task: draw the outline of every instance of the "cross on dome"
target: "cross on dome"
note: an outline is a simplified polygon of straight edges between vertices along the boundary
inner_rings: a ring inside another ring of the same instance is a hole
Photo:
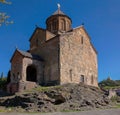
[[[58,2],[57,7],[58,5],[58,9],[60,9],[61,6]]]

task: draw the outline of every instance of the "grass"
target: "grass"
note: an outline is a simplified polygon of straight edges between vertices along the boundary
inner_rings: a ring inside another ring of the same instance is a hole
[[[63,86],[59,85],[57,86],[45,86],[47,87],[43,86],[39,86],[36,88],[32,88],[34,89],[27,91],[29,92],[39,91],[38,92],[48,91],[54,88],[54,89],[58,89],[62,87]]]
[[[22,94],[33,93],[36,92],[40,92],[49,91],[53,89],[57,89],[55,90],[62,88],[62,86],[60,85],[56,85],[58,86],[39,86],[35,88],[33,88],[29,90],[25,90],[24,93],[22,91]],[[19,95],[21,93],[15,93]]]
[[[120,88],[120,86],[104,86],[106,87],[102,87],[107,90],[111,89],[115,89]]]
[[[12,108],[8,107],[10,108],[4,108],[0,107],[0,112],[11,112],[12,110]]]
[[[120,108],[120,103],[117,103],[116,106],[116,108]]]
[[[0,112],[5,112],[5,110],[0,110]]]

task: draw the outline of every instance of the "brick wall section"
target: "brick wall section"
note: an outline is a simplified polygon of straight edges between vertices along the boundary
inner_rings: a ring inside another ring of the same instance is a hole
[[[91,45],[89,37],[87,35],[82,27],[80,27],[78,28],[73,30],[73,32],[70,32],[61,36],[60,39],[60,76],[61,84],[68,83],[80,83],[81,79],[81,75],[85,76],[84,77],[84,83],[89,85],[98,86],[97,77],[98,76],[97,73],[97,55],[95,51]]]
[[[18,85],[18,91],[16,92],[21,92],[25,90],[29,90],[37,86],[36,82],[25,81],[24,83],[24,81],[20,81]]]
[[[18,82],[18,77],[17,79],[18,73],[19,71],[19,74],[22,73],[22,68],[23,60],[22,62],[23,56],[18,52],[17,51],[14,55],[14,57],[11,63],[11,82],[14,83]],[[20,74],[20,76],[21,76],[21,75]]]
[[[9,83],[7,86],[7,92],[9,93],[13,93],[18,92],[19,87],[18,89],[18,83]]]

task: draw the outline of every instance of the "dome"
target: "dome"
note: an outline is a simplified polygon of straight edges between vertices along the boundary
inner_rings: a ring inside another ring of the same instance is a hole
[[[51,16],[47,18],[46,22],[46,26],[47,30],[55,34],[60,34],[64,32],[66,32],[70,30],[71,30],[71,26],[72,22],[71,18],[65,14],[60,10],[60,7],[58,7],[58,10],[54,12]]]

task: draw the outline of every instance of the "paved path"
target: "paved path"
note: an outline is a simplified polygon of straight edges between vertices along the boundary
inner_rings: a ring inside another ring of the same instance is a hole
[[[0,115],[120,115],[120,109],[111,109],[109,110],[101,110],[89,111],[75,112],[64,112],[66,113],[62,112],[50,113],[45,113],[41,114],[41,113],[34,114],[30,113],[32,114],[24,113],[0,113]]]

